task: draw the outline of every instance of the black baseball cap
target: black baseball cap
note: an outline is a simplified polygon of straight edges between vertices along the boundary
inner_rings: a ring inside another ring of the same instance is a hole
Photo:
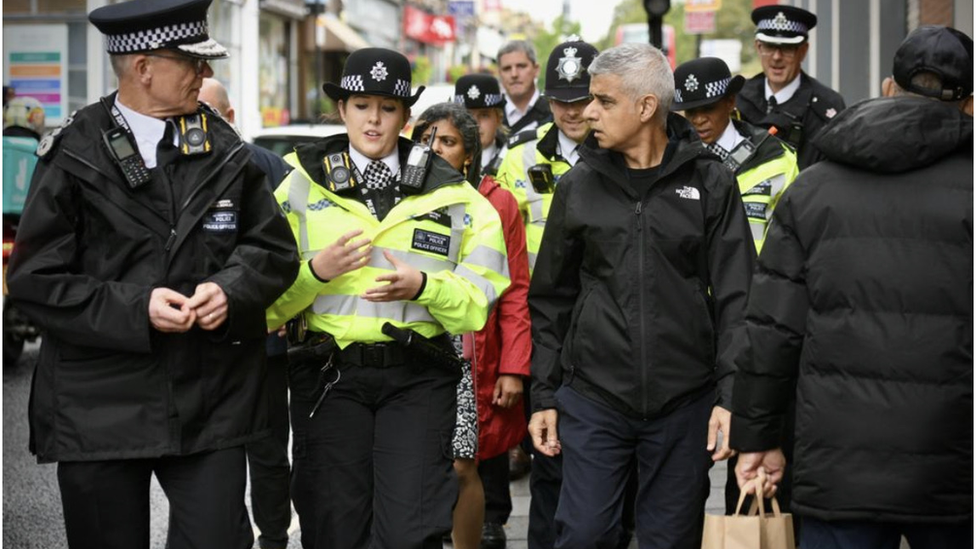
[[[895,54],[892,74],[895,81],[901,88],[909,92],[946,101],[960,100],[973,92],[973,40],[963,33],[953,28],[942,26],[922,26],[910,33],[902,43]],[[912,85],[912,79],[915,75],[924,72],[935,74],[941,79],[941,87],[936,89]]]
[[[589,97],[590,74],[587,69],[598,54],[598,50],[593,46],[575,37],[571,37],[569,40],[556,46],[550,54],[546,68],[546,87],[544,93],[545,97],[554,100],[568,103],[578,101]]]

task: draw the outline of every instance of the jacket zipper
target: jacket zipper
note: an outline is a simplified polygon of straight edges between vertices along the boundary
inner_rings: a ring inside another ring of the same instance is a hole
[[[640,333],[640,352],[641,358],[639,366],[641,379],[642,415],[646,414],[648,406],[647,388],[646,345],[644,336],[645,332],[645,316],[643,312],[645,308],[644,257],[644,237],[642,229],[642,203],[640,199],[637,202],[635,211],[638,235],[637,239],[638,243],[638,283],[639,287]]]

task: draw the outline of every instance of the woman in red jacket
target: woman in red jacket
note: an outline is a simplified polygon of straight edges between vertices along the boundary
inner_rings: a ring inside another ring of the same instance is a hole
[[[427,143],[433,130],[437,129],[431,149],[461,172],[497,210],[502,222],[507,247],[511,286],[501,295],[484,328],[479,332],[464,335],[464,356],[473,363],[472,387],[459,384],[458,421],[454,444],[455,466],[460,482],[460,491],[454,514],[453,542],[456,549],[479,548],[484,514],[484,494],[477,468],[477,461],[498,456],[519,443],[526,433],[526,419],[520,402],[523,390],[523,378],[530,374],[531,338],[527,299],[529,276],[524,227],[516,202],[508,191],[500,187],[490,176],[480,177],[481,148],[477,121],[462,106],[452,103],[441,103],[428,108],[420,117],[413,135],[415,141]]]

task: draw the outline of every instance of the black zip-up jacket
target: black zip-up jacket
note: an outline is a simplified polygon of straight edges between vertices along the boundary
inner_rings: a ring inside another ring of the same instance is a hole
[[[71,123],[60,130],[52,149],[38,161],[7,274],[11,300],[44,331],[33,383],[30,406],[31,448],[40,462],[107,460],[182,455],[239,445],[267,434],[267,396],[265,390],[265,309],[292,283],[298,272],[297,244],[262,175],[234,130],[209,111],[211,154],[183,157],[170,147],[166,161],[152,171],[154,180],[132,191],[102,142],[102,133],[116,124],[98,103],[77,111]],[[148,314],[150,292],[164,286],[191,297],[197,285],[209,281],[221,286],[228,299],[228,321],[214,332],[194,326],[186,333],[163,333],[152,328]]]
[[[797,162],[801,170],[819,161],[822,157],[812,142],[829,120],[845,109],[843,96],[801,71],[799,88],[790,99],[767,113],[767,100],[765,96],[765,75],[761,73],[748,80],[736,97],[736,106],[743,119],[754,125],[765,128],[776,127],[778,131],[776,136],[791,145],[797,152]]]
[[[747,312],[748,352],[739,363],[733,407],[731,446],[746,453],[778,448],[785,415],[795,387],[796,414],[792,512],[827,520],[927,523],[973,521],[973,119],[952,106],[922,98],[899,97],[863,101],[842,112],[823,132],[816,143],[828,159],[801,173],[777,205],[755,274]]]
[[[630,416],[643,419],[663,416],[718,387],[715,404],[730,407],[734,349],[741,329],[755,251],[735,179],[714,155],[705,151],[689,123],[672,114],[667,127],[673,152],[644,196],[638,196],[629,181],[622,159],[615,153],[593,147],[593,140],[581,149],[582,161],[560,179],[549,214],[529,296],[533,335],[532,398],[534,411],[556,407],[555,390],[565,384]]]

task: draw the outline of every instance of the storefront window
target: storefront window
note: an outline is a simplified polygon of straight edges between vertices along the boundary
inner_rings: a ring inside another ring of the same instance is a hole
[[[239,68],[239,63],[230,62],[230,60],[239,60],[241,52],[241,36],[240,25],[235,23],[238,19],[240,6],[228,0],[215,0],[209,11],[209,33],[214,39],[227,49],[230,55],[229,60],[217,60],[210,64],[214,72],[214,78],[224,83],[228,90],[239,89],[241,74],[235,74],[235,68]]]
[[[264,127],[284,125],[290,122],[290,114],[288,110],[289,90],[289,47],[289,26],[285,20],[278,16],[267,13],[261,13],[259,21],[259,103]]]

